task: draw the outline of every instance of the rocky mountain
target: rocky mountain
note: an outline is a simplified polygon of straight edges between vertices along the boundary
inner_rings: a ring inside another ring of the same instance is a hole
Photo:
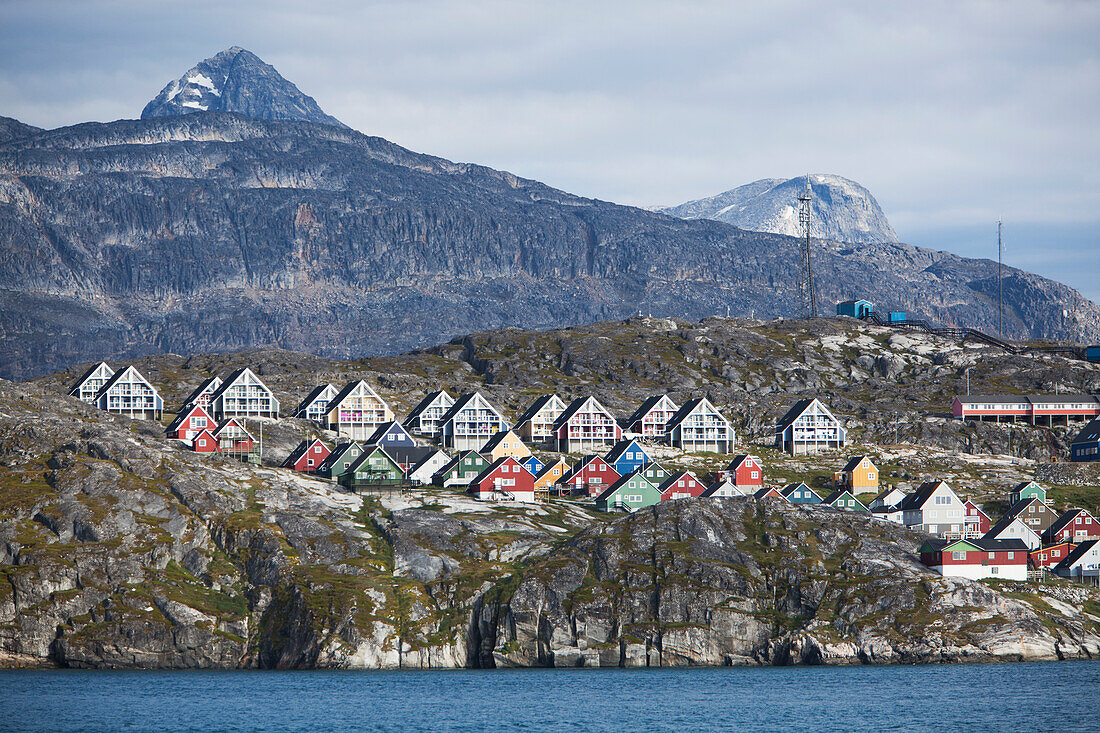
[[[880,206],[868,190],[856,182],[840,176],[827,174],[813,174],[789,179],[762,179],[713,196],[660,210],[670,215],[688,219],[709,219],[726,222],[744,229],[795,236],[801,235],[798,198],[804,194],[808,183],[811,190],[811,233],[813,237],[851,243],[897,243],[898,239]]]
[[[171,447],[156,424],[108,415],[39,386],[0,382],[0,666],[58,666],[110,668],[326,668],[757,664],[1094,658],[1100,653],[1100,592],[1066,583],[1019,587],[942,578],[916,564],[912,554],[921,536],[837,510],[744,500],[680,500],[626,517],[600,514],[568,500],[527,507],[480,504],[444,488],[365,499],[289,471],[246,465]]]
[[[344,127],[338,120],[324,113],[313,98],[303,93],[274,69],[248,50],[234,46],[198,63],[182,76],[166,85],[157,96],[146,105],[141,114],[142,119],[171,116],[210,111],[236,112],[254,118],[274,120],[297,120]]]
[[[0,116],[0,143],[21,138],[30,136],[37,133],[42,132],[42,129],[29,125],[25,124],[14,119]]]
[[[500,171],[411,152],[392,143],[332,125],[292,120],[270,120],[188,107],[187,114],[81,125],[0,141],[0,376],[23,378],[92,359],[275,346],[337,358],[390,353],[444,342],[462,333],[505,326],[544,328],[645,314],[696,319],[715,314],[789,316],[801,311],[795,299],[799,241],[786,236],[748,231],[710,220],[686,220],[576,196]],[[895,243],[843,244],[822,239],[814,258],[822,304],[861,296],[935,321],[989,328],[995,323],[996,264]],[[1100,341],[1100,308],[1063,284],[1009,268],[1005,279],[1006,336]],[[232,93],[213,68],[197,67],[191,94],[178,100],[209,106],[253,92],[247,85]]]

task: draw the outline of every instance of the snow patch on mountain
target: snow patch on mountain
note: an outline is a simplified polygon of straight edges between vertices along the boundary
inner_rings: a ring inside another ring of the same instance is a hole
[[[802,234],[799,221],[798,198],[804,191],[809,180],[812,195],[811,210],[811,233],[813,237],[851,243],[871,243],[898,242],[897,236],[880,206],[868,190],[855,181],[833,174],[813,174],[791,179],[762,179],[714,196],[659,210],[667,214],[687,219],[712,219],[732,224],[743,229],[796,236]]]

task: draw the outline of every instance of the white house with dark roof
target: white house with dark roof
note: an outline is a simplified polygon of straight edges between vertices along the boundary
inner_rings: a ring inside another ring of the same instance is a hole
[[[727,454],[732,451],[734,443],[734,430],[729,422],[705,396],[687,401],[669,420],[666,426],[666,439],[670,445],[688,452],[710,452]]]
[[[494,434],[509,428],[501,412],[479,392],[462,394],[440,419],[439,423],[442,446],[462,451],[470,450],[479,451]]]
[[[163,412],[163,401],[157,390],[134,366],[130,365],[116,373],[102,386],[95,399],[95,405],[100,409],[112,413],[137,418],[155,420],[160,419]]]
[[[800,400],[785,414],[776,427],[775,436],[775,447],[795,455],[815,454],[821,451],[842,449],[847,442],[847,431],[840,422],[827,407],[816,398]]]
[[[1053,568],[1053,572],[1060,576],[1100,586],[1100,540],[1086,540],[1073,548],[1068,555]]]
[[[1040,534],[1026,524],[1018,515],[1004,515],[981,539],[1001,540],[1008,539],[1019,539],[1031,550],[1039,548],[1042,544]]]
[[[554,439],[553,425],[568,406],[557,394],[541,395],[524,411],[516,422],[515,429],[520,438],[532,445],[542,445],[550,442]]]
[[[205,409],[208,413],[211,412],[211,402],[213,395],[222,385],[222,380],[216,375],[203,380],[188,396],[184,401],[182,409],[186,409],[193,406],[199,406]]]
[[[356,440],[367,440],[382,425],[393,421],[394,415],[388,404],[363,380],[357,380],[346,385],[328,404],[325,420],[327,428]]]
[[[328,410],[328,403],[339,393],[333,384],[327,383],[315,387],[298,405],[292,415],[296,418],[310,420],[317,423],[323,423]]]
[[[279,401],[272,392],[250,368],[246,367],[233,371],[211,395],[210,410],[215,420],[222,420],[233,417],[252,418],[270,417],[278,418],[280,410]]]
[[[440,420],[454,403],[454,399],[444,390],[437,390],[428,393],[411,411],[403,423],[404,427],[413,433],[426,437],[437,437],[440,432]]]
[[[902,512],[902,523],[909,528],[935,535],[961,537],[965,530],[965,508],[964,503],[952,488],[944,481],[931,481],[924,483],[914,492],[906,497],[898,507]]]
[[[94,405],[96,397],[101,389],[114,375],[114,370],[104,362],[100,362],[86,371],[69,392],[70,396],[76,397],[87,404]]]

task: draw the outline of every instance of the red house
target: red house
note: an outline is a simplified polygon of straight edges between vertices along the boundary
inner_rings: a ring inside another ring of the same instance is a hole
[[[774,498],[786,501],[790,500],[780,492],[780,490],[774,487],[763,488],[763,487],[758,490],[753,495],[755,499]]]
[[[196,404],[181,411],[166,430],[166,438],[173,440],[180,440],[190,445],[195,437],[205,430],[212,429],[216,425],[205,408]]]
[[[209,430],[203,430],[194,438],[191,444],[192,449],[196,452],[205,453],[210,453],[217,452],[218,448],[218,441]]]
[[[945,576],[963,577],[975,580],[982,578],[994,578],[1019,581],[1027,581],[1028,546],[1019,538],[1003,539],[983,539],[929,539],[922,544],[918,551],[923,564]]]
[[[255,437],[235,418],[229,418],[222,421],[213,433],[213,437],[216,439],[218,452],[241,456],[250,454],[257,450],[258,446]]]
[[[621,477],[617,471],[601,457],[597,455],[586,455],[575,466],[558,481],[558,485],[570,493],[581,494],[593,497],[597,496],[614,483]]]
[[[1072,543],[1065,541],[1059,543],[1035,549],[1029,552],[1029,566],[1036,568],[1051,568],[1069,555],[1073,548]]]
[[[699,497],[705,492],[707,487],[688,471],[682,471],[674,474],[660,485],[661,500],[666,501],[684,498]]]
[[[1070,509],[1065,512],[1049,527],[1041,535],[1044,543],[1058,543],[1067,541],[1078,543],[1091,539],[1100,539],[1100,521],[1092,517],[1090,513],[1081,509]]]
[[[964,513],[964,537],[973,538],[982,537],[990,530],[992,523],[988,515],[969,499],[964,502],[965,515]]]
[[[719,480],[729,477],[734,486],[743,487],[762,487],[764,478],[762,466],[757,458],[749,455],[737,455],[733,460],[723,471],[719,471],[717,475]]]
[[[471,482],[469,492],[478,500],[501,499],[529,503],[535,503],[535,477],[510,455],[496,460],[485,469]]]
[[[289,468],[298,472],[313,473],[325,458],[332,452],[319,438],[312,441],[303,441],[296,447],[282,464],[282,467]]]

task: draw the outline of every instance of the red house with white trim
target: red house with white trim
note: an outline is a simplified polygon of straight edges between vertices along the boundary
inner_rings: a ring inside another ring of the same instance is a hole
[[[979,507],[968,498],[964,503],[964,537],[980,537],[986,534],[990,529],[992,525],[990,517]]]
[[[559,480],[558,484],[570,493],[587,495],[593,497],[597,496],[618,480],[622,476],[599,455],[586,455],[574,467]]]
[[[749,455],[737,455],[725,469],[717,473],[717,478],[721,480],[729,477],[734,486],[760,488],[763,484],[764,476],[762,466],[756,457]]]
[[[181,411],[166,430],[166,437],[171,440],[179,440],[190,446],[194,438],[205,430],[213,429],[215,422],[211,417],[206,409],[196,404]]]
[[[662,501],[666,501],[684,498],[700,497],[708,488],[689,471],[682,471],[674,474],[659,486]]]
[[[191,444],[192,449],[196,452],[203,453],[212,453],[218,451],[218,441],[210,430],[203,430],[194,438]]]
[[[622,429],[614,417],[596,398],[591,397],[575,399],[559,416],[553,425],[554,440],[558,451],[566,453],[612,446],[622,438]]]
[[[999,540],[993,539],[931,539],[924,542],[919,549],[921,563],[945,576],[962,577],[972,579],[991,578],[1026,582],[1029,553],[1027,545],[1017,538]]]
[[[470,483],[469,492],[478,500],[510,500],[527,503],[535,503],[535,477],[510,455],[494,461]]]
[[[1079,543],[1091,539],[1100,539],[1100,521],[1092,517],[1090,513],[1082,509],[1070,509],[1060,515],[1056,521],[1041,534],[1044,543],[1053,543],[1069,541],[1075,543]]]
[[[1029,564],[1035,568],[1051,568],[1067,557],[1073,548],[1073,544],[1067,541],[1063,541],[1058,543],[1031,550],[1029,554]]]
[[[282,467],[305,473],[314,473],[322,461],[330,455],[331,451],[319,438],[312,441],[302,441],[282,463]]]

